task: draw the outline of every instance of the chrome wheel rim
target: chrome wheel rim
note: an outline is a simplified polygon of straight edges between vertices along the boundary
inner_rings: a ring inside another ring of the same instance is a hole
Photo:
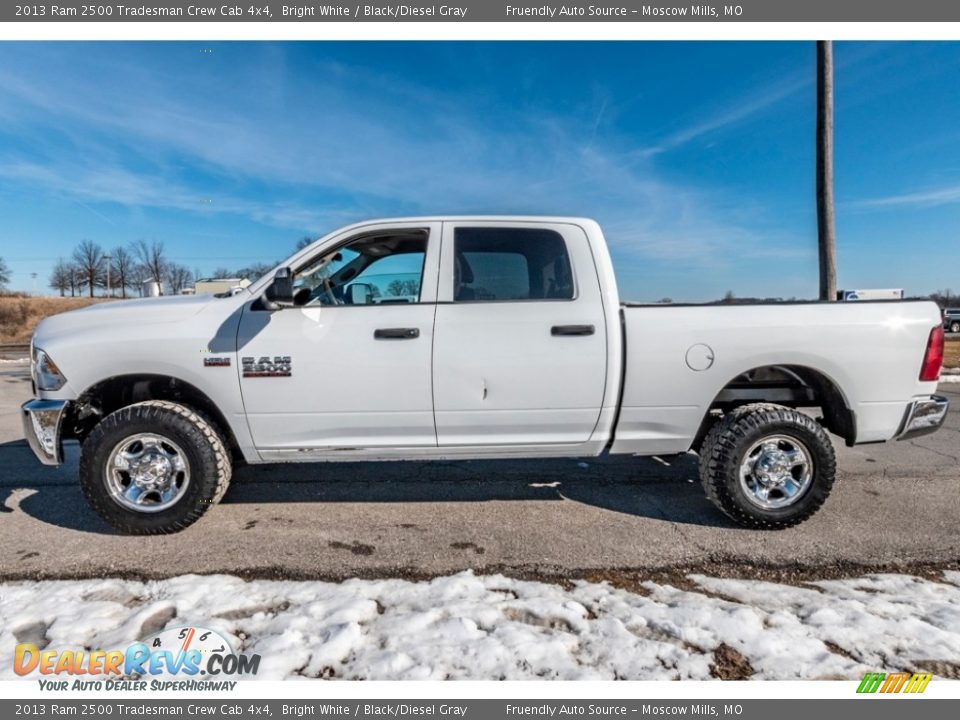
[[[124,508],[143,513],[159,512],[175,505],[185,495],[190,479],[189,465],[185,454],[179,446],[168,438],[153,433],[139,433],[126,438],[115,446],[108,457],[105,471],[107,487],[113,500]]]
[[[796,438],[783,435],[771,435],[757,441],[744,454],[739,471],[740,486],[749,502],[763,509],[776,509],[790,506],[803,496],[812,482],[814,469],[812,457],[806,446]]]

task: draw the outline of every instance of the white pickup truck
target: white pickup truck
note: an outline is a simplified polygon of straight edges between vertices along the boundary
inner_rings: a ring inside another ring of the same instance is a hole
[[[92,508],[122,533],[170,533],[188,527],[224,495],[235,463],[597,456],[602,453],[657,455],[699,452],[701,478],[708,497],[735,522],[751,528],[783,528],[800,522],[821,507],[835,480],[835,456],[827,430],[853,446],[934,432],[944,421],[948,402],[935,394],[944,347],[940,310],[931,302],[802,303],[716,306],[645,306],[620,303],[608,249],[597,223],[579,218],[432,217],[368,222],[340,229],[298,252],[270,275],[235,293],[109,302],[48,318],[39,325],[30,345],[35,398],[23,405],[24,434],[41,463],[60,465],[64,439],[81,441],[80,483]]]

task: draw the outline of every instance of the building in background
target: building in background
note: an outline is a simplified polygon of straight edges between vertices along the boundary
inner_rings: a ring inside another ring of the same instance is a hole
[[[227,292],[237,288],[245,288],[251,284],[250,280],[243,278],[208,278],[196,280],[195,289],[195,294],[213,294]]]

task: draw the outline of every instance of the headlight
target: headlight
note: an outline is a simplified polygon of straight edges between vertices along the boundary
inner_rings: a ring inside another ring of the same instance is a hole
[[[38,390],[49,391],[59,390],[67,381],[53,361],[46,352],[38,348],[34,348],[32,355],[32,362],[31,369],[34,382]]]

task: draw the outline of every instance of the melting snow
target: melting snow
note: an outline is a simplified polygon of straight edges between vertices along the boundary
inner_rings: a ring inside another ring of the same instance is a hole
[[[159,626],[196,625],[214,629],[230,638],[236,650],[262,655],[259,679],[334,677],[344,679],[709,679],[718,648],[744,656],[756,679],[860,678],[866,670],[907,669],[955,675],[960,654],[960,572],[946,572],[942,583],[893,573],[797,586],[691,575],[685,589],[646,581],[638,593],[580,580],[567,587],[467,572],[423,582],[353,579],[338,584],[312,581],[246,581],[230,576],[184,576],[150,583],[117,579],[0,583],[0,648],[12,648],[16,642],[48,643],[51,649],[121,649]],[[0,679],[14,679],[11,651],[0,652]]]

